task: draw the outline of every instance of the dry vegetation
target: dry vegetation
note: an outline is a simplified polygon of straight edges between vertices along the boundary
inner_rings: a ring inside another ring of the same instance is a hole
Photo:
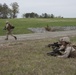
[[[76,75],[76,58],[63,59],[55,57],[50,56],[46,56],[48,55],[45,53],[50,52],[51,49],[50,49],[46,47],[45,46],[49,43],[51,42],[52,43],[55,41],[57,41],[57,39],[44,39],[42,40],[28,40],[24,41],[10,42],[5,43],[1,44],[0,45],[0,75]],[[71,40],[74,42],[76,41],[73,41],[73,39]],[[75,40],[75,37],[74,39]]]

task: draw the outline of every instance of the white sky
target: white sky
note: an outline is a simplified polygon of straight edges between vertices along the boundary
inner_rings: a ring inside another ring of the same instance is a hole
[[[34,12],[40,15],[43,13],[54,14],[56,16],[62,16],[68,18],[76,18],[76,0],[0,0],[0,3],[3,4],[5,3],[9,6],[11,3],[16,2],[18,3],[19,7],[19,12],[18,17],[21,17],[23,13],[27,13]]]

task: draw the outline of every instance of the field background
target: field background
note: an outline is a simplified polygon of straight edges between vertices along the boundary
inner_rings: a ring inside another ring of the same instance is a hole
[[[0,19],[0,35],[5,35],[5,32],[7,31],[3,30],[3,29],[7,20],[13,25],[15,26],[14,33],[15,34],[22,34],[33,33],[26,28],[35,27],[44,27],[48,25],[51,26],[76,26],[76,18],[60,18],[62,19],[56,18],[52,19],[48,18],[49,19],[39,18],[32,18],[24,19],[20,18],[22,19]]]
[[[8,41],[4,43],[0,43],[0,75],[76,75],[76,58],[70,58],[64,59],[50,56],[46,56],[48,55],[46,54],[52,50],[51,48],[47,48],[46,45],[50,43],[52,43],[58,41],[59,38],[47,38],[49,39],[45,38],[47,39],[35,40],[25,40],[21,41],[23,40],[18,41],[20,40],[12,41]],[[50,26],[76,26],[76,19],[42,19],[38,18],[40,19],[0,19],[0,35],[5,35],[5,30],[3,30],[3,28],[5,25],[6,20],[10,21],[16,28],[14,29],[14,33],[17,34],[23,34],[32,33],[26,29],[30,27],[44,27],[48,24]],[[71,39],[72,43],[76,43],[76,37],[71,37]]]

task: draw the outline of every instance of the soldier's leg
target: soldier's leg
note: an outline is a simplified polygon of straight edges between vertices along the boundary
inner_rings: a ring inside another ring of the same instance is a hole
[[[5,40],[8,40],[8,37],[10,32],[8,31],[7,31]]]
[[[16,41],[17,39],[17,37],[12,34],[12,31],[10,31],[10,35],[14,37],[15,39]]]

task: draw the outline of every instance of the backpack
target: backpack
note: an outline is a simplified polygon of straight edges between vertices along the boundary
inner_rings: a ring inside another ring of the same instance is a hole
[[[16,28],[12,25],[10,24],[9,24],[9,28],[12,29]]]
[[[4,30],[8,30],[16,28],[12,25],[10,24],[9,23],[7,27],[5,26]]]

